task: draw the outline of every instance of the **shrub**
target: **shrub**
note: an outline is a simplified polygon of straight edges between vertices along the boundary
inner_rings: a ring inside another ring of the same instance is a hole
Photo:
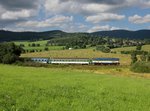
[[[137,47],[136,45],[136,50],[141,50],[142,49],[142,45],[138,45]]]
[[[37,47],[40,47],[40,44],[36,44]]]
[[[37,45],[34,43],[33,42],[31,46],[34,47]]]
[[[14,63],[17,59],[17,56],[13,54],[8,53],[8,54],[5,55],[2,60],[2,63],[6,64],[10,64]]]
[[[25,45],[23,44],[18,45],[21,47],[25,47]]]
[[[109,47],[101,46],[96,46],[96,50],[101,51],[105,53],[109,53],[111,51]]]
[[[137,62],[138,59],[136,53],[132,53],[131,56],[132,63],[130,64],[135,64],[133,63]]]
[[[146,61],[147,57],[146,54],[143,53],[140,57],[141,61]]]
[[[47,51],[50,49],[47,47],[45,47],[44,50]]]
[[[139,73],[150,73],[150,62],[145,62],[141,61],[143,62],[137,62],[133,64],[132,63],[131,70],[131,71]]]
[[[20,55],[23,50],[21,47],[17,46],[13,43],[1,43],[0,46],[0,63],[9,64],[13,63],[13,62],[17,61]]]

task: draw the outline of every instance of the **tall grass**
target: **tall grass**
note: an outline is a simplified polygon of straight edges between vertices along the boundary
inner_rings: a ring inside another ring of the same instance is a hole
[[[85,72],[72,70],[64,68],[63,69],[49,68],[39,68],[11,66],[5,65],[0,65],[0,111],[149,111],[150,109],[150,82],[148,79],[136,78],[132,78],[116,76],[106,75],[100,75],[89,72]]]
[[[150,73],[150,62],[143,62],[142,61],[134,63],[131,67],[131,71],[139,73]]]

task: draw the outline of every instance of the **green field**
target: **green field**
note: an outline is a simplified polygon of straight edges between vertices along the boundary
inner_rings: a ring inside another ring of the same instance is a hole
[[[22,41],[14,42],[16,45],[25,44],[23,45],[28,46],[28,44],[36,43],[37,44],[45,45],[47,42],[47,40],[41,40],[43,41],[38,41],[32,42],[28,41],[24,41],[20,42]]]
[[[42,41],[38,41],[32,42],[26,41],[20,42],[22,41],[18,42],[13,42],[17,45],[24,44],[25,47],[22,47],[26,50],[44,50],[45,47],[48,47],[49,50],[62,50],[63,48],[63,46],[46,46],[48,40],[44,40]],[[38,44],[40,44],[40,47],[29,47],[28,45],[33,43]]]
[[[123,47],[121,48],[116,48],[111,50],[114,51],[119,52],[122,51],[131,51],[136,50],[136,47]],[[149,51],[150,53],[150,45],[143,45],[142,48],[142,50],[147,51]]]
[[[0,65],[0,111],[150,111],[150,80],[145,78],[133,77],[128,77],[115,75],[101,74],[97,74],[93,72],[88,72],[81,70],[77,70],[69,68],[40,68],[24,67],[4,65]]]

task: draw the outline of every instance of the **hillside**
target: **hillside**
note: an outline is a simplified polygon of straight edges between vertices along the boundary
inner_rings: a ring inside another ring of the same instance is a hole
[[[146,30],[132,31],[122,30],[106,31],[102,31],[91,33],[69,33],[58,30],[49,31],[41,32],[16,32],[0,30],[0,42],[9,41],[22,41],[26,40],[30,41],[35,40],[47,40],[52,38],[63,37],[73,37],[82,36],[80,37],[84,36],[91,37],[91,36],[93,37],[95,36],[104,37],[108,36],[107,37],[119,38],[138,39],[150,39],[150,30]]]
[[[58,37],[65,36],[66,33],[62,31],[58,30],[49,31],[43,32],[14,32],[1,30],[0,33],[0,42],[7,41],[17,41],[21,40],[19,41],[24,40],[41,40],[39,39],[46,40],[52,38]]]
[[[150,30],[143,30],[135,31],[121,30],[115,30],[111,31],[100,31],[92,33],[93,35],[100,36],[105,36],[118,38],[122,38],[135,39],[150,39]]]

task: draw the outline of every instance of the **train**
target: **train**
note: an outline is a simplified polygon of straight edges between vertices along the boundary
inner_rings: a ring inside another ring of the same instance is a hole
[[[40,63],[53,64],[69,64],[84,65],[91,65],[89,64],[94,65],[119,65],[120,63],[120,59],[118,58],[91,58],[93,59],[85,58],[31,58],[31,61]]]

